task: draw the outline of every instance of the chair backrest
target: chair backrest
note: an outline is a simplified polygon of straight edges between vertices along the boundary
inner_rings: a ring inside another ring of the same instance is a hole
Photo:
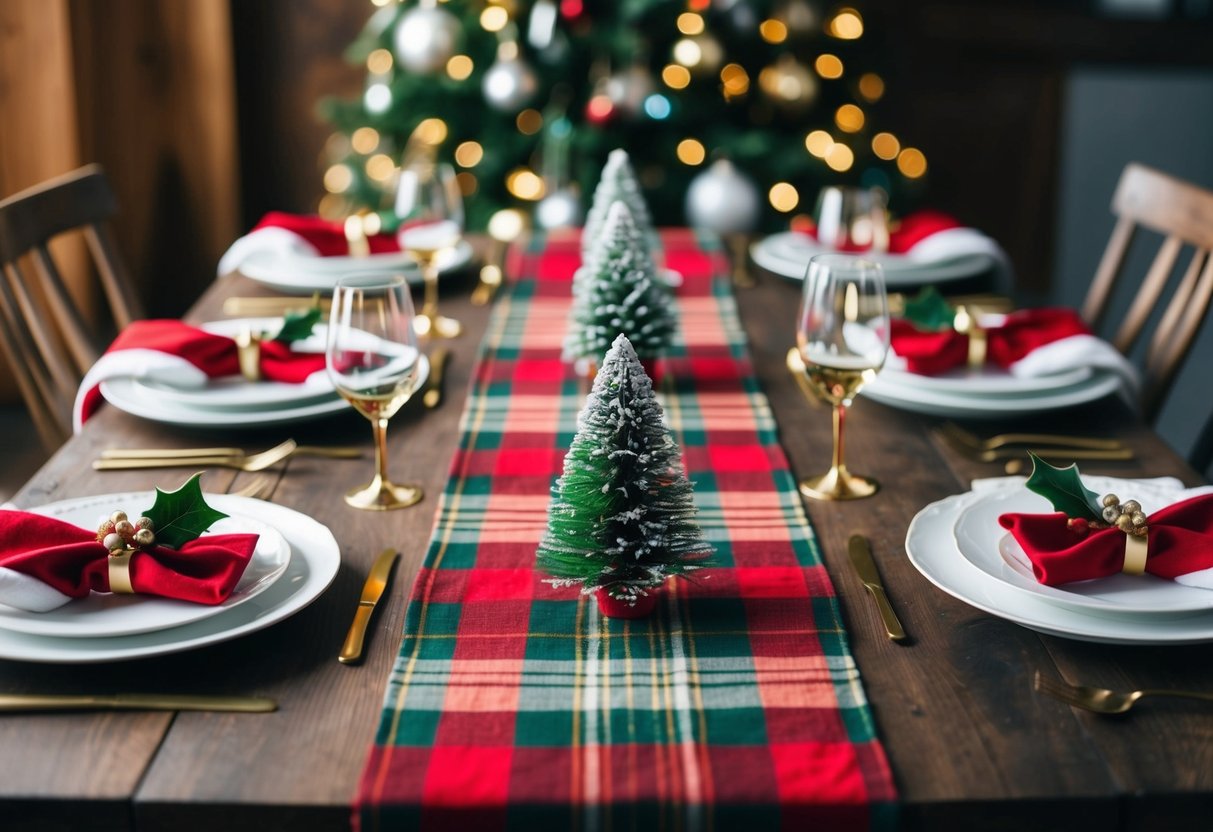
[[[1203,323],[1213,295],[1213,258],[1209,257],[1213,244],[1213,192],[1136,163],[1131,163],[1123,170],[1111,206],[1118,219],[1082,308],[1082,316],[1095,330],[1103,323],[1131,241],[1140,226],[1165,237],[1151,265],[1137,288],[1126,316],[1115,331],[1112,342],[1122,353],[1129,354],[1143,335],[1152,312],[1158,307],[1186,244],[1194,249],[1164,311],[1158,316],[1146,347],[1141,406],[1148,421],[1155,421],[1168,392]]]
[[[117,203],[100,166],[93,164],[48,181],[0,201],[0,305],[2,344],[19,388],[47,448],[55,447],[71,435],[71,403],[81,377],[99,356],[100,346],[94,340],[97,324],[88,320],[65,283],[48,245],[60,233],[79,229],[83,233],[115,325],[119,328],[144,315],[118,255],[107,221],[116,213]]]

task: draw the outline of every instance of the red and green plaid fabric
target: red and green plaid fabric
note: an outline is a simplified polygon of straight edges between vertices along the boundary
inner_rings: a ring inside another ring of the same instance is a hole
[[[401,651],[389,681],[382,720],[361,781],[354,821],[365,832],[383,829],[594,830],[862,829],[890,826],[895,822],[895,787],[849,650],[834,592],[751,366],[721,252],[684,230],[664,234],[666,265],[685,276],[677,291],[682,339],[665,362],[659,386],[667,422],[682,450],[705,535],[715,545],[717,566],[669,584],[653,617],[636,621],[604,619],[593,600],[571,588],[554,589],[534,567],[553,483],[559,474],[587,388],[560,359],[573,270],[579,263],[576,241],[533,240],[528,250],[513,252],[510,273],[521,278],[498,303],[481,347],[455,457],[425,562],[412,592]]]

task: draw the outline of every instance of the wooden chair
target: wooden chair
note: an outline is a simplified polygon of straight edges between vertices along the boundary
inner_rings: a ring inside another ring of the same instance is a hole
[[[1141,406],[1147,419],[1153,424],[1182,364],[1197,337],[1213,296],[1213,193],[1137,163],[1131,163],[1123,170],[1111,206],[1118,219],[1082,308],[1082,316],[1095,330],[1103,323],[1126,253],[1139,226],[1163,235],[1164,239],[1143,281],[1136,287],[1129,310],[1112,337],[1112,343],[1127,356],[1142,336],[1169,283],[1185,244],[1195,249],[1163,312],[1157,318],[1145,351]]]
[[[89,321],[66,285],[47,244],[62,233],[78,229],[83,233],[115,326],[121,328],[143,315],[118,254],[107,223],[116,212],[116,201],[101,167],[93,164],[48,181],[0,201],[0,264],[4,273],[0,283],[0,330],[5,352],[25,402],[48,449],[55,448],[71,435],[71,405],[80,379],[100,355],[100,346],[92,337],[99,327]]]

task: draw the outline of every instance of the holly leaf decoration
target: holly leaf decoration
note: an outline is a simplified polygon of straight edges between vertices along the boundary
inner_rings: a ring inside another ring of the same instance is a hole
[[[922,289],[916,296],[905,301],[904,318],[912,323],[919,329],[933,331],[952,329],[955,318],[955,310],[934,286],[929,286]]]
[[[157,487],[154,506],[142,513],[152,520],[157,545],[178,548],[185,543],[197,538],[216,522],[228,516],[214,509],[204,501],[200,483],[201,472],[194,475],[176,491],[166,492]]]
[[[1072,518],[1083,518],[1088,520],[1103,521],[1098,495],[1085,487],[1082,483],[1076,462],[1065,468],[1057,468],[1044,461],[1029,451],[1029,456],[1033,464],[1033,470],[1026,483],[1028,489],[1048,499],[1055,509]]]
[[[314,327],[321,319],[321,312],[318,295],[313,298],[313,305],[305,311],[289,311],[285,314],[282,328],[272,339],[284,343],[289,343],[310,337]]]

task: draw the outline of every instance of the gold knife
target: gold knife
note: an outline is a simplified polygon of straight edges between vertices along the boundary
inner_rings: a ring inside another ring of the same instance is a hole
[[[116,448],[104,449],[100,454],[100,459],[176,459],[202,457],[243,457],[250,453],[240,448],[216,447],[214,448],[166,448],[162,449],[140,448]],[[330,458],[359,458],[363,456],[362,448],[351,446],[306,446],[300,445],[293,450],[292,455],[306,455]]]
[[[0,694],[0,712],[74,711],[95,710],[144,710],[211,711],[258,713],[277,711],[277,701],[265,697],[118,693],[107,695],[9,694]]]
[[[230,316],[263,316],[268,317],[281,316],[291,311],[303,312],[318,304],[323,314],[328,314],[332,302],[327,298],[283,297],[244,297],[232,296],[224,300],[223,313]]]
[[[885,593],[880,576],[873,559],[868,541],[863,535],[856,534],[851,536],[848,542],[848,553],[852,564],[858,576],[874,600],[883,622],[888,636],[893,641],[903,641],[907,636]]]
[[[423,397],[423,402],[426,407],[432,409],[437,407],[442,402],[444,375],[444,370],[450,356],[449,349],[439,347],[434,350],[430,357],[430,374]]]
[[[399,554],[394,548],[386,548],[378,555],[365,582],[355,616],[338,657],[339,661],[346,664],[356,663],[361,659],[366,632],[375,607],[386,588],[389,576]]]

